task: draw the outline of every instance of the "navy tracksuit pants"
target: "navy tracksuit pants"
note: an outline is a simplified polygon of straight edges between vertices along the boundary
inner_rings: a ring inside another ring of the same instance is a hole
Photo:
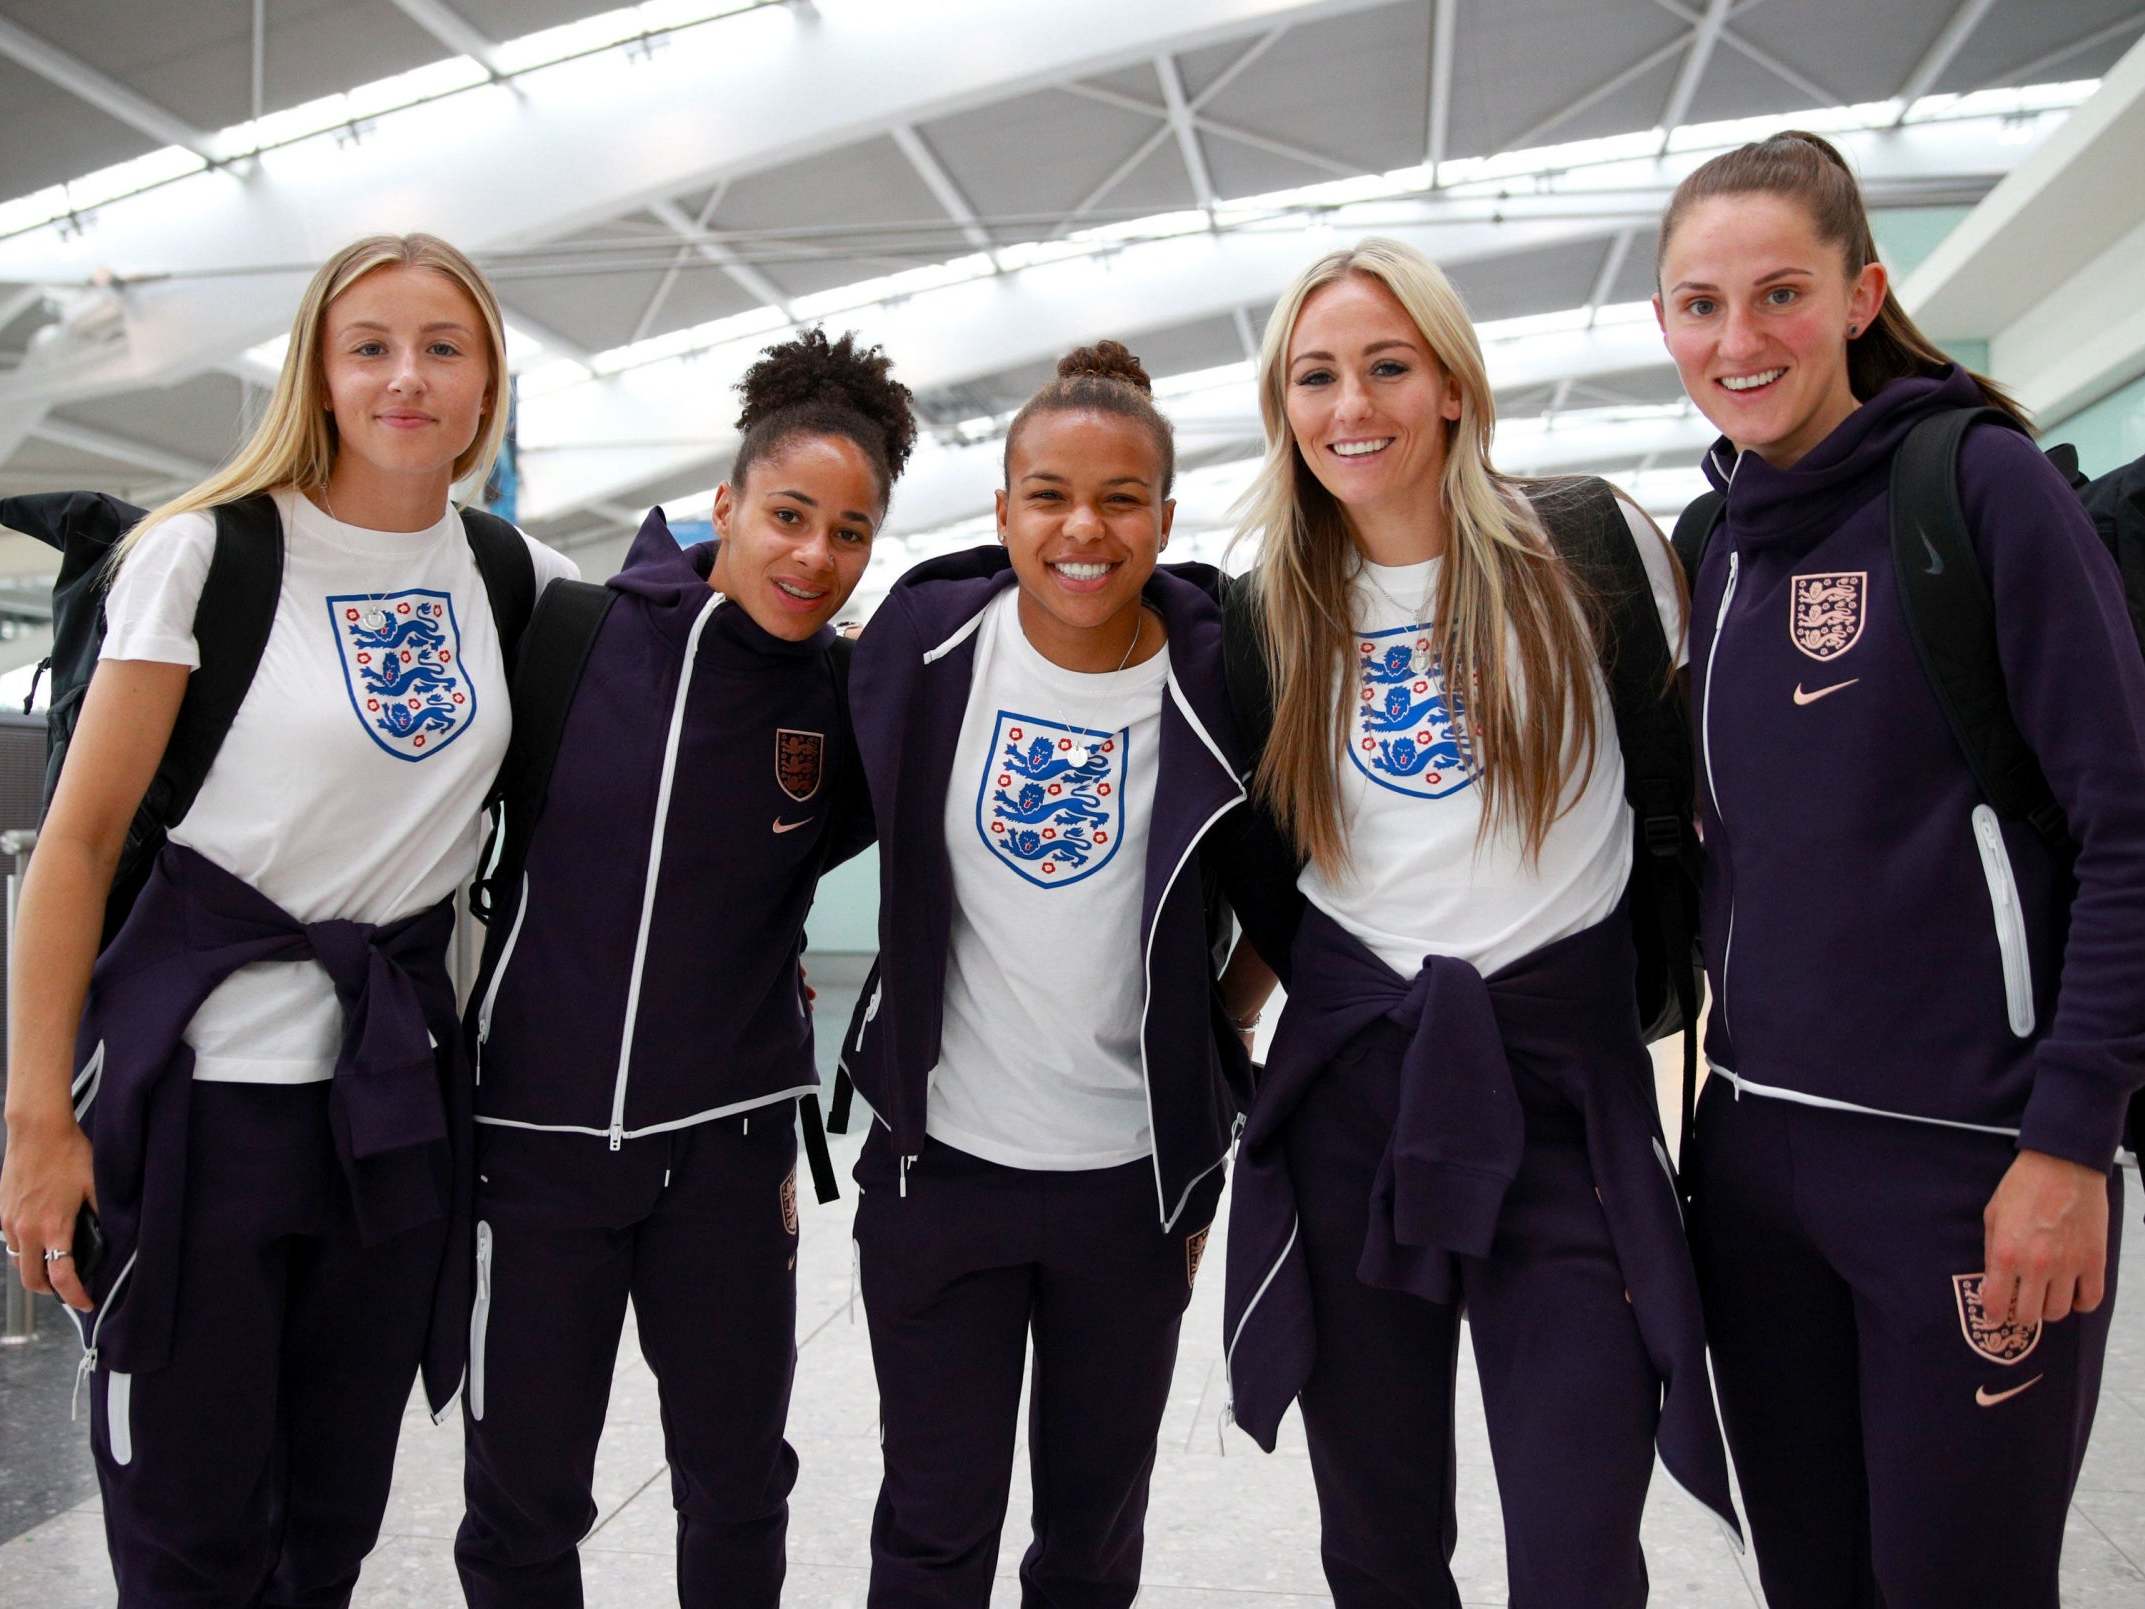
[[[2011,1609],[2055,1609],[2065,1517],[2094,1416],[2113,1307],[2121,1220],[2120,1175],[2111,1173],[2107,1295],[2100,1309],[2031,1331],[1988,1328],[1974,1299],[1984,1257],[1982,1212],[2015,1154],[2011,1138],[1745,1095],[1716,1077],[1701,1099],[1690,1166],[1691,1226],[1724,1418],[1770,1609],[1950,1609],[1979,1602]]]
[[[347,1604],[382,1522],[400,1429],[420,1363],[446,1226],[442,1221],[366,1246],[360,1237],[330,1131],[328,1082],[292,1086],[197,1082],[189,1095],[182,1271],[169,1364],[139,1377],[97,1368],[92,1389],[92,1443],[121,1609],[328,1609]]]
[[[1171,1232],[1159,1228],[1154,1170],[1146,1159],[1106,1170],[1055,1172],[1006,1168],[929,1140],[901,1190],[897,1160],[876,1123],[854,1173],[862,1192],[854,1231],[881,1409],[885,1473],[871,1529],[871,1609],[988,1606],[1010,1486],[1023,1376],[1032,1339],[1034,1362],[1028,1433],[1034,1500],[1033,1539],[1021,1563],[1022,1604],[1060,1609],[1123,1609],[1138,1595],[1148,1491],[1182,1320],[1225,1176],[1219,1166],[1195,1187]]]
[[[628,1298],[633,1302],[641,1349],[657,1379],[677,1524],[677,1583],[681,1605],[771,1609],[781,1601],[789,1495],[799,1466],[783,1435],[795,1364],[796,1138],[792,1106],[788,1104],[627,1142],[614,1153],[601,1138],[491,1126],[479,1129],[478,1286],[465,1405],[465,1514],[454,1548],[466,1598],[475,1609],[535,1609],[583,1602],[578,1545],[598,1516],[590,1487]]]
[[[1620,1609],[1645,1603],[1648,1581],[1638,1528],[1652,1471],[1659,1392],[1594,1189],[1578,1114],[1524,1072],[1514,1071],[1526,1125],[1526,1150],[1501,1209],[1490,1258],[1459,1263],[1503,1511],[1510,1599],[1514,1609]],[[1452,1413],[1460,1315],[1455,1309],[1365,1284],[1356,1275],[1367,1233],[1372,1178],[1393,1131],[1406,1032],[1384,1022],[1364,1031],[1310,1090],[1288,1127],[1287,1144],[1314,1311],[1318,1350],[1299,1399],[1320,1507],[1323,1562],[1337,1609],[1452,1609],[1461,1602],[1448,1565],[1456,1539]]]

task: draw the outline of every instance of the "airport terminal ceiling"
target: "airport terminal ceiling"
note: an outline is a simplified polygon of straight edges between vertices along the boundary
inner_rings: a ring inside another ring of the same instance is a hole
[[[1653,222],[1678,176],[1709,152],[1789,122],[1829,132],[1852,154],[1917,313],[2059,415],[2145,372],[2145,335],[2088,343],[2044,305],[2056,284],[2098,285],[2107,256],[2140,227],[2145,5],[2135,0],[1069,0],[809,0],[602,7],[579,0],[81,0],[0,0],[0,493],[90,485],[151,502],[195,480],[232,448],[265,393],[306,271],[362,231],[433,229],[476,253],[500,288],[519,372],[519,520],[600,574],[649,503],[701,515],[733,445],[729,386],[760,347],[800,322],[883,340],[921,401],[928,433],[896,502],[867,594],[917,557],[983,534],[1003,423],[1064,347],[1107,334],[1141,352],[1181,433],[1180,553],[1217,557],[1260,440],[1249,358],[1277,291],[1310,255],[1364,232],[1402,234],[1445,262],[1485,331],[1507,468],[1606,472],[1664,513],[1689,496],[1709,428],[1686,408],[1651,321]],[[0,553],[0,603],[34,614],[50,564],[16,537]]]

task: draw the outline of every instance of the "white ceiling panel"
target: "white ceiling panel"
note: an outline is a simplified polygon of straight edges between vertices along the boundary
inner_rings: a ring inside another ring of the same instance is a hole
[[[1422,161],[1425,153],[1430,10],[1418,0],[1340,17],[1318,28],[1291,30],[1227,83],[1203,111],[1219,120],[1376,173]],[[1220,157],[1232,142],[1209,135],[1207,145],[1211,157]],[[1224,193],[1250,193],[1223,186]]]

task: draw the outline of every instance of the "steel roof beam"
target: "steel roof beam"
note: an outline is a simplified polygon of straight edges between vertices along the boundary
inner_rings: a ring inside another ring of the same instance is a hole
[[[973,206],[916,128],[912,124],[902,123],[893,126],[889,131],[896,146],[947,214],[960,226],[963,237],[971,246],[992,256],[995,264],[994,242],[981,225]]]
[[[4,18],[0,16],[0,54],[159,144],[185,148],[212,166],[223,161],[211,136],[77,57]]]
[[[1216,202],[1216,193],[1198,137],[1180,73],[1173,57],[1165,54],[1154,58],[1153,66],[1163,91],[1167,118],[1175,137],[1196,203],[1201,210],[1211,212]]]
[[[394,6],[450,51],[476,61],[497,82],[505,77],[500,64],[497,43],[475,27],[442,0],[390,0]]]
[[[1454,69],[1457,17],[1457,0],[1434,0],[1432,23],[1431,55],[1426,118],[1425,160],[1431,169],[1434,183],[1437,167],[1446,160],[1450,123],[1450,101]]]
[[[1962,0],[1923,56],[1910,71],[1895,95],[1898,105],[1894,126],[1903,121],[1914,103],[1927,93],[1975,29],[1994,6],[1996,0]]]
[[[719,269],[736,284],[761,303],[777,310],[787,320],[793,320],[787,293],[760,270],[742,261],[724,244],[711,238],[670,199],[651,202],[647,210],[688,244],[693,252]]]

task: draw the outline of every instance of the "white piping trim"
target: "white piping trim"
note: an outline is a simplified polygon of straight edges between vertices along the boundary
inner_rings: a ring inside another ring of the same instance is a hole
[[[1970,819],[1990,898],[2003,978],[2008,1026],[2016,1038],[2031,1038],[2036,1023],[2028,942],[2015,876],[1995,810],[1984,802],[1973,807]]]
[[[1152,948],[1154,933],[1178,877],[1206,834],[1221,817],[1245,801],[1246,796],[1231,774],[1231,780],[1236,792],[1206,819],[1190,838],[1165,884],[1155,908],[1155,922],[1150,924],[1143,943],[1143,997],[1139,1026],[1140,1068],[1151,1137],[1157,1134],[1147,1053],[1146,1030],[1154,992],[1152,972]],[[1174,1219],[1163,1192],[1160,1148],[1158,1143],[1153,1154],[1158,1210],[1166,1233]]]
[[[1198,1174],[1188,1183],[1175,1208],[1164,1222],[1162,1228],[1164,1233],[1171,1232],[1184,1210],[1191,1194],[1203,1180],[1217,1169],[1226,1166],[1234,1147],[1235,1135],[1232,1131],[1230,1143],[1210,1166]]]
[[[479,1220],[476,1226],[475,1264],[475,1286],[470,1319],[469,1356],[467,1371],[467,1400],[471,1418],[481,1423],[485,1412],[485,1352],[492,1297],[492,1262],[494,1235],[489,1221]]]
[[[620,1140],[631,1140],[718,1120],[817,1092],[821,1086],[816,1082],[693,1114],[686,1117],[629,1130],[568,1124],[549,1124],[482,1115],[475,1117],[476,1124],[543,1132],[581,1134],[601,1138],[617,1135]]]
[[[1294,1247],[1300,1230],[1300,1213],[1293,1216],[1289,1235],[1280,1253],[1249,1301],[1226,1348],[1224,1366],[1230,1413],[1233,1418],[1234,1387],[1233,1382],[1233,1357],[1250,1319]]]
[[[530,884],[526,869],[521,880],[520,896],[513,923],[510,928],[498,962],[479,1007],[477,1023],[477,1053],[473,1060],[473,1083],[481,1086],[483,1050],[488,1042],[497,997],[513,957],[529,906]]]
[[[1167,684],[1172,698],[1182,715],[1226,774],[1239,784],[1241,797],[1241,783],[1237,773],[1198,716],[1177,680],[1173,661],[1166,669]]]
[[[71,1092],[75,1098],[73,1110],[78,1124],[99,1094],[106,1053],[106,1042],[101,1038],[92,1053],[72,1083]]]
[[[1881,1109],[1780,1087],[1765,1085],[1744,1078],[1708,1058],[1709,1072],[1726,1079],[1739,1095],[1746,1092],[1799,1105],[2015,1138],[2022,1132],[2016,1128],[1979,1124]]]
[[[131,1373],[112,1370],[108,1372],[106,1409],[108,1450],[114,1464],[123,1467],[130,1465],[133,1459],[131,1416]]]
[[[678,687],[674,698],[657,797],[641,914],[630,977],[608,1135],[613,1149],[617,1149],[624,1135],[623,1121],[633,1041],[654,906],[658,891],[662,853],[686,706],[691,692],[698,645],[718,601],[711,591],[696,614],[684,647]]]

